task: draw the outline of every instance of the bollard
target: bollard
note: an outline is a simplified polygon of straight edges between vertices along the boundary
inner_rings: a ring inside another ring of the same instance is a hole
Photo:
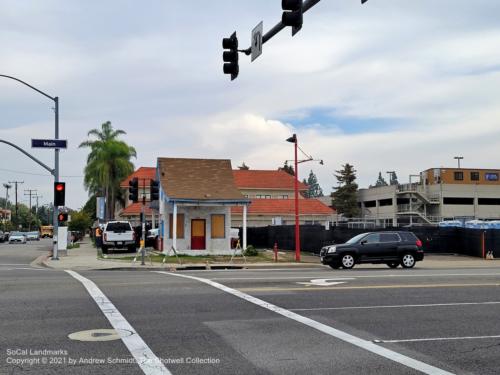
[[[274,262],[278,262],[278,246],[276,242],[275,242],[273,250],[274,250]]]

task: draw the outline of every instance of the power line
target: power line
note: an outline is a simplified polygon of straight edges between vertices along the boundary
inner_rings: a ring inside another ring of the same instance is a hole
[[[10,169],[0,168],[0,171],[12,172],[12,173],[28,175],[39,176],[45,176],[49,177],[51,175],[44,174],[27,172],[23,171],[12,170]],[[67,175],[65,176],[61,176],[59,177],[70,178],[84,178],[84,176],[82,175]]]

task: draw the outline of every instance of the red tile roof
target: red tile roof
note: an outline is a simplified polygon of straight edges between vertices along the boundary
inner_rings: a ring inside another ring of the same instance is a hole
[[[294,199],[253,199],[248,209],[248,214],[277,215],[293,215],[295,211]],[[321,215],[329,215],[334,214],[334,210],[327,206],[317,199],[299,199],[299,215],[312,215],[316,214]],[[244,208],[240,207],[232,207],[232,214],[242,214]]]
[[[294,189],[294,177],[284,171],[276,170],[233,170],[233,173],[236,185],[240,189],[248,188],[253,189]],[[306,185],[299,181],[299,190],[306,190],[308,189]]]
[[[142,203],[138,202],[140,203],[133,203],[121,211],[120,216],[139,216],[141,212],[142,208]],[[147,202],[145,207],[145,211],[144,211],[146,215],[150,215],[152,214],[152,210],[148,206],[149,202]]]
[[[146,186],[149,186],[149,180],[152,179],[156,179],[156,168],[152,167],[141,167],[135,171],[124,180],[121,182],[120,186],[123,188],[128,188],[129,186],[129,181],[137,177],[139,180],[139,185],[140,187],[144,186],[144,182],[146,182]],[[146,181],[143,180],[145,179]]]

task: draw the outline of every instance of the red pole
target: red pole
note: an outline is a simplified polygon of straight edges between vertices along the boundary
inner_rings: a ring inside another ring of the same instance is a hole
[[[299,231],[300,227],[299,226],[299,208],[298,185],[298,157],[297,153],[298,145],[298,141],[295,133],[294,135],[295,141],[295,179],[294,184],[295,184],[294,188],[295,192],[295,261],[300,263],[300,235]]]
[[[274,261],[277,262],[278,262],[278,249],[277,244],[275,241],[274,248]]]
[[[481,236],[482,242],[482,257],[484,260],[485,256],[485,233],[483,230],[482,234],[482,238]]]

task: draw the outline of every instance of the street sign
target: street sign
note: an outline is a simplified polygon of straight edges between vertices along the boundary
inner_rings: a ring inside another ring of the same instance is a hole
[[[252,62],[262,54],[263,38],[263,23],[262,21],[253,29],[252,33],[251,46],[251,60]]]
[[[47,140],[41,139],[32,139],[31,142],[31,147],[34,148],[40,148],[61,149],[66,149],[67,147],[67,140],[59,140],[51,139]]]

